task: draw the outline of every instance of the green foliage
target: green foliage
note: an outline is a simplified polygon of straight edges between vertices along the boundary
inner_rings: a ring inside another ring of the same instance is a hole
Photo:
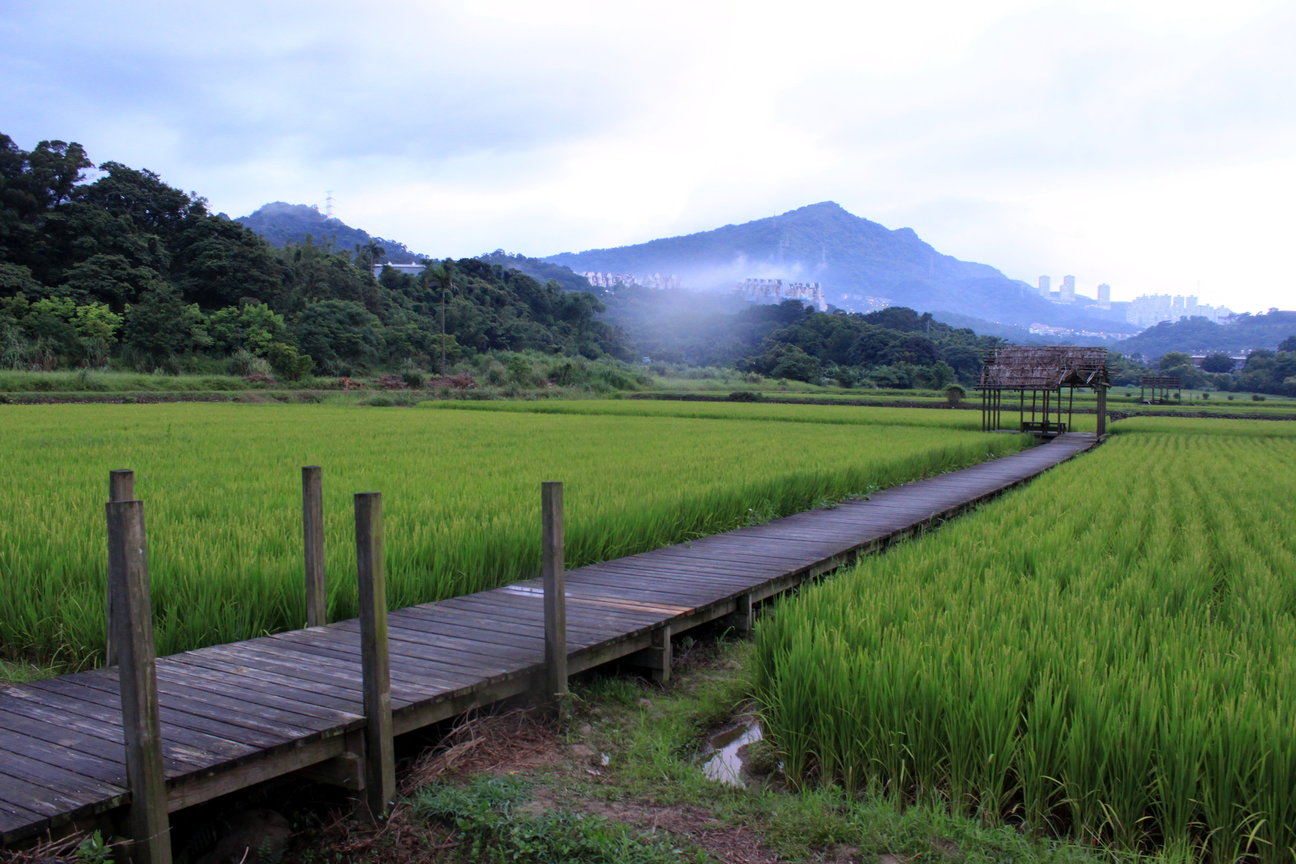
[[[1213,373],[1227,373],[1233,371],[1234,361],[1229,355],[1221,353],[1208,354],[1202,361],[1201,368],[1204,372]]]
[[[266,356],[274,343],[282,343],[287,337],[287,328],[283,317],[262,303],[254,302],[242,306],[226,307],[217,310],[208,316],[206,327],[215,348],[224,353],[232,353],[239,350],[245,350],[257,356]]]
[[[1296,467],[1296,430],[1281,422],[1134,419],[1122,422],[1112,442],[1039,478],[1028,487],[797,597],[758,628],[755,679],[766,727],[793,779],[837,783],[849,792],[873,792],[901,802],[937,803],[993,823],[1012,813],[1030,826],[1132,851],[1163,844],[1216,861],[1287,861],[1296,845],[1296,805],[1285,792],[1296,780],[1296,740],[1289,713],[1296,677],[1287,647],[1296,641],[1296,600],[1288,575],[1296,569],[1296,539],[1279,530]]]
[[[481,776],[466,785],[436,784],[423,788],[411,801],[415,816],[450,823],[468,842],[468,853],[474,861],[507,862],[605,862],[609,864],[665,864],[687,860],[705,862],[709,858],[700,852],[685,857],[683,851],[658,839],[643,838],[623,824],[559,809],[526,810],[529,795],[526,785],[513,777]]]
[[[281,342],[273,342],[267,347],[265,355],[268,362],[277,376],[288,381],[299,381],[304,379],[313,371],[314,361],[312,357],[301,354],[295,346]]]
[[[105,341],[106,328],[100,326],[87,344],[64,313],[6,305],[0,320],[0,361],[11,367],[47,368],[106,363],[173,370],[203,366],[245,352],[261,359],[275,343],[281,374],[303,376],[312,367],[292,350],[329,374],[352,374],[375,368],[430,367],[444,356],[443,366],[481,351],[531,349],[591,358],[625,354],[620,335],[593,317],[601,308],[593,295],[543,286],[523,274],[473,260],[446,264],[463,273],[455,298],[430,296],[426,283],[391,270],[375,281],[370,266],[390,250],[414,260],[402,246],[358,233],[355,243],[340,245],[323,233],[318,244],[308,232],[275,249],[244,224],[209,214],[204,199],[169,186],[154,173],[107,161],[95,182],[81,183],[80,173],[91,165],[80,145],[44,141],[28,154],[0,135],[0,301],[69,300],[78,307],[102,304],[125,320]],[[320,222],[342,225],[313,213]]]

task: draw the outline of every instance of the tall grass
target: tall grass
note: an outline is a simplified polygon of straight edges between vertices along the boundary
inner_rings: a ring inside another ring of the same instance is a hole
[[[1292,492],[1296,484],[1296,424],[1141,419],[1125,424],[1110,443],[936,533],[869,561],[787,604],[759,628],[754,677],[768,727],[794,777],[820,779],[905,800],[942,801],[953,810],[1136,850],[1176,848],[1213,861],[1290,861],[1296,853],[1296,651],[1296,538],[1290,530]]]
[[[0,538],[0,654],[77,665],[94,663],[103,651],[105,571],[104,507],[109,469],[134,468],[137,494],[145,502],[159,650],[167,653],[304,625],[299,466],[316,463],[324,467],[330,615],[355,615],[352,492],[381,490],[387,522],[388,599],[396,607],[484,589],[539,574],[539,482],[554,479],[566,482],[568,560],[572,566],[612,558],[798,510],[984,459],[1022,447],[1020,437],[911,426],[748,421],[716,421],[666,416],[574,416],[320,406],[191,404],[132,406],[98,405],[0,406],[3,517]]]

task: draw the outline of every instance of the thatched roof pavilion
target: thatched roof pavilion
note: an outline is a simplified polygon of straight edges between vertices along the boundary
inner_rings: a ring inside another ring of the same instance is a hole
[[[1046,435],[1060,434],[1070,428],[1075,389],[1093,389],[1098,395],[1098,434],[1105,434],[1105,393],[1110,384],[1107,367],[1107,350],[1101,347],[1047,346],[1004,346],[992,350],[984,361],[977,389],[982,392],[982,428],[987,431],[1003,428],[1003,395],[1005,391],[1017,391],[1019,398],[1020,429]],[[1062,419],[1062,391],[1065,387],[1070,393],[1066,423]],[[1028,421],[1025,394],[1031,393]]]
[[[1155,403],[1162,403],[1170,401],[1170,390],[1176,390],[1177,398],[1181,398],[1182,388],[1182,381],[1180,376],[1142,376],[1140,380],[1140,401]],[[1150,388],[1151,392],[1150,400],[1146,394],[1146,390]]]

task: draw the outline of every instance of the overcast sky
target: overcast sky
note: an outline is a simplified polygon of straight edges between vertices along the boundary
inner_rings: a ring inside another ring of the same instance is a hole
[[[1147,293],[1189,294],[1243,312],[1296,307],[1296,214],[1296,5],[1288,0],[1016,2],[1012,0],[723,2],[569,2],[261,0],[195,4],[133,0],[0,0],[0,129],[27,150],[43,139],[78,140],[96,162],[117,160],[207,197],[213,210],[239,217],[272,200],[324,206],[328,190],[341,220],[437,257],[473,255],[499,248],[535,255],[627,244],[748,221],[827,199],[890,228],[909,226],[943,253],[990,264],[1024,281],[1074,274],[1083,294],[1108,281],[1117,300]]]

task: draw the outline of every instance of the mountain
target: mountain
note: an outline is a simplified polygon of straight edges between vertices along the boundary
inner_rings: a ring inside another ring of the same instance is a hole
[[[282,247],[291,244],[304,244],[309,237],[317,245],[329,245],[339,252],[352,253],[357,247],[365,248],[374,242],[386,252],[379,261],[400,264],[415,264],[422,257],[412,252],[399,242],[372,236],[360,229],[350,227],[338,219],[321,214],[315,207],[277,202],[265,204],[252,214],[234,219],[260,235],[273,246]]]
[[[891,229],[852,214],[833,202],[821,202],[771,217],[708,231],[623,247],[553,255],[544,260],[583,272],[677,275],[685,287],[706,290],[728,290],[750,278],[821,283],[827,302],[847,310],[863,311],[883,305],[898,305],[938,314],[944,312],[1007,325],[1026,326],[1037,322],[1055,326],[1099,330],[1129,330],[1074,306],[1059,305],[1042,298],[1029,284],[1009,278],[989,265],[963,261],[936,251],[910,228]]]

